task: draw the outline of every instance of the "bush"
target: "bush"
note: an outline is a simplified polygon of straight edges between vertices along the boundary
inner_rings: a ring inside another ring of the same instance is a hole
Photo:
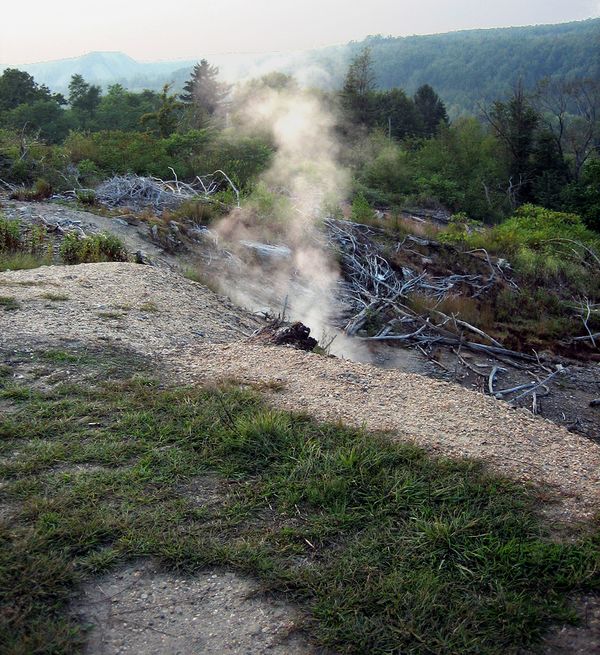
[[[44,229],[40,226],[32,226],[23,230],[18,220],[9,220],[0,215],[0,270],[15,270],[30,269],[51,263],[52,259],[51,247],[46,247],[46,237]]]
[[[9,220],[0,215],[0,252],[4,253],[17,251],[21,247],[20,224],[18,220]]]
[[[362,193],[358,193],[355,197],[352,203],[352,209],[351,216],[352,220],[358,223],[367,223],[372,222],[375,218],[375,213],[365,197]]]
[[[76,198],[78,202],[84,205],[91,206],[96,205],[96,195],[93,189],[81,189],[75,191]]]
[[[73,265],[74,264],[117,261],[128,261],[128,255],[124,245],[120,239],[116,236],[104,233],[82,237],[76,233],[69,233],[64,238],[60,248],[60,254],[63,261],[67,264]]]
[[[451,216],[447,229],[439,234],[439,240],[445,243],[465,243],[469,240],[469,236],[473,234],[474,230],[481,227],[481,222],[471,220],[465,213],[460,212]]]
[[[10,198],[13,199],[23,201],[39,201],[51,197],[54,192],[50,183],[44,179],[39,178],[31,188],[24,188],[18,189],[10,194]]]
[[[208,225],[217,217],[218,213],[216,206],[204,200],[200,199],[197,200],[191,199],[185,201],[176,209],[169,213],[168,218],[177,221],[191,222],[198,225]]]

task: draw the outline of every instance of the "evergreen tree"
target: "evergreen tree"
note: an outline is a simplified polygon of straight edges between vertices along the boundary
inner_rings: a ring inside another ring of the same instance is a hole
[[[180,110],[183,104],[177,100],[177,95],[169,95],[170,85],[165,84],[159,100],[159,106],[156,111],[147,113],[142,116],[140,120],[143,125],[153,125],[156,133],[161,137],[166,138],[175,132],[179,121]]]
[[[418,133],[420,125],[414,102],[406,94],[402,89],[395,88],[390,90],[372,93],[371,98],[374,116],[373,120],[374,124],[382,129],[390,139],[394,138],[400,140]]]
[[[416,110],[420,123],[420,132],[422,136],[428,138],[438,133],[440,124],[448,124],[448,115],[444,103],[430,85],[426,84],[418,89],[414,97],[414,102]]]
[[[101,88],[96,85],[89,85],[80,74],[76,74],[71,77],[69,85],[69,103],[75,114],[83,127],[89,127],[91,121],[95,115],[101,100]]]
[[[522,83],[518,83],[509,101],[495,101],[489,109],[484,109],[484,115],[492,127],[497,137],[505,146],[509,163],[509,194],[513,199],[514,205],[525,201],[532,200],[532,184],[535,174],[532,158],[535,149],[537,128],[540,121],[540,116],[533,107],[523,88]]]
[[[351,121],[358,124],[370,125],[372,121],[373,111],[372,95],[375,89],[376,78],[373,67],[373,62],[370,48],[366,47],[350,63],[341,94],[342,105]]]
[[[200,127],[217,115],[230,91],[230,86],[218,80],[219,70],[216,66],[210,65],[206,59],[202,59],[199,63],[194,66],[191,76],[184,86],[183,92],[178,98],[187,108],[191,123],[196,127]]]

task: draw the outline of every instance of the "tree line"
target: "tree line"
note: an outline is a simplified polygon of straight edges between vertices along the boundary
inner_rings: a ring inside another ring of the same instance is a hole
[[[351,60],[339,92],[318,92],[338,117],[337,133],[344,144],[344,162],[353,172],[355,192],[372,204],[384,207],[414,204],[448,207],[452,212],[465,212],[477,220],[498,221],[525,202],[580,213],[592,227],[600,228],[600,164],[598,159],[600,87],[597,81],[586,79],[541,81],[531,92],[518,82],[509,96],[480,106],[476,116],[449,121],[445,103],[430,85],[422,85],[411,98],[402,88],[381,89],[371,51],[367,46]],[[7,68],[0,77],[0,120],[5,146],[0,142],[0,178],[24,181],[35,173],[26,168],[23,145],[27,138],[67,148],[72,163],[99,176],[129,170],[139,173],[166,174],[170,165],[182,176],[197,174],[200,162],[229,165],[243,188],[266,166],[275,147],[266,134],[252,140],[235,133],[235,115],[259,86],[301,92],[291,76],[275,72],[235,90],[219,79],[219,70],[204,59],[197,64],[179,94],[166,85],[160,93],[148,90],[134,94],[116,83],[105,91],[74,74],[66,97],[36,83],[27,72]]]

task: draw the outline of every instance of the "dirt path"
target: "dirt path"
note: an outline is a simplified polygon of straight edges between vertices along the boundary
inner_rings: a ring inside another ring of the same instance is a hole
[[[153,357],[176,378],[195,383],[231,378],[252,382],[278,382],[281,390],[270,395],[273,403],[283,408],[308,412],[318,418],[391,431],[391,437],[413,441],[439,455],[480,457],[498,471],[521,480],[549,485],[561,500],[552,515],[569,521],[591,517],[600,507],[600,446],[523,410],[516,411],[501,402],[453,384],[401,372],[292,350],[255,344],[245,338],[259,321],[201,286],[165,270],[122,263],[56,267],[0,274],[0,295],[16,298],[18,309],[9,312],[0,310],[0,345],[6,348],[42,339],[57,343],[75,340],[97,345],[107,342],[131,348]],[[50,300],[50,294],[63,295],[63,300]]]

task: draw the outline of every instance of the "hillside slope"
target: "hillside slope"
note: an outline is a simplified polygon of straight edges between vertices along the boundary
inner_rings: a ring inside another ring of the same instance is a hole
[[[0,274],[1,295],[13,298],[9,321],[3,311],[0,350],[7,353],[32,347],[48,349],[76,344],[93,349],[110,346],[129,349],[153,359],[157,368],[166,372],[170,379],[196,384],[235,379],[268,390],[270,401],[281,408],[310,412],[316,418],[389,431],[392,438],[414,442],[439,455],[480,458],[505,475],[547,486],[559,504],[551,511],[566,521],[588,517],[597,510],[600,493],[600,446],[522,410],[511,410],[506,404],[449,383],[397,371],[383,371],[372,366],[258,343],[247,337],[259,322],[251,315],[244,312],[202,286],[167,270],[124,263],[57,266]]]
[[[600,75],[600,18],[591,20],[555,25],[460,31],[452,33],[400,38],[374,36],[360,42],[314,52],[309,57],[310,61],[330,71],[334,86],[341,84],[349,59],[366,46],[371,48],[378,85],[383,88],[402,87],[412,94],[421,84],[431,84],[447,103],[452,114],[475,110],[477,101],[495,98],[504,94],[520,79],[529,87],[545,77],[581,77],[598,79]]]

